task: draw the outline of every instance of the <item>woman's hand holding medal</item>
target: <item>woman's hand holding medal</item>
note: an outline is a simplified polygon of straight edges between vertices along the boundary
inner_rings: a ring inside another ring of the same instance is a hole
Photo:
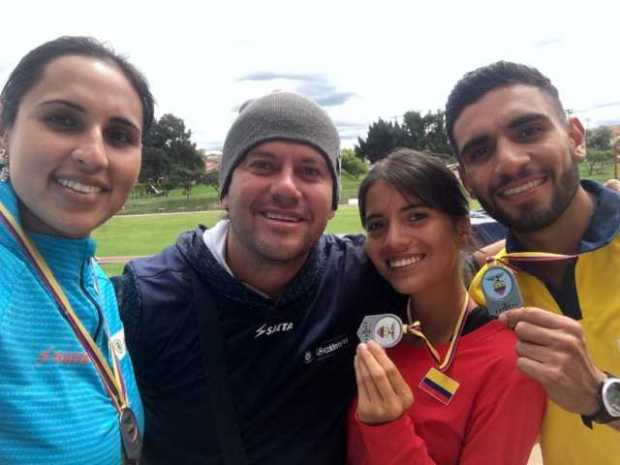
[[[392,421],[400,417],[413,403],[414,397],[410,387],[405,381],[397,368],[380,345],[371,340],[367,343],[362,343],[358,347],[354,363],[358,393],[357,415],[360,421],[367,424],[377,424]]]

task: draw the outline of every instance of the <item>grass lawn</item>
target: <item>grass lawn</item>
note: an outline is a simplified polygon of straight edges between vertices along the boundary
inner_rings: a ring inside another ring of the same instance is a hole
[[[117,215],[94,233],[98,246],[97,254],[102,257],[111,256],[130,256],[154,254],[169,245],[173,244],[177,236],[183,231],[192,229],[198,224],[212,226],[223,214],[221,210],[212,210],[198,212],[143,215]],[[333,233],[353,233],[362,231],[357,208],[341,205],[338,209],[335,217],[328,224],[327,231]],[[136,199],[129,202],[142,202],[141,208],[153,211],[154,205],[162,205],[161,202],[174,202],[182,206],[185,199],[180,192],[172,191],[167,201],[160,198]],[[609,164],[599,167],[590,176],[588,167],[583,163],[580,168],[582,178],[588,178],[603,181],[613,177],[613,165]],[[198,206],[203,198],[217,202],[217,194],[210,187],[197,186],[192,194],[192,198]],[[344,175],[342,181],[343,199],[355,197],[360,180]],[[120,273],[123,264],[110,264],[103,267],[111,275]],[[477,201],[470,201],[470,209],[478,209],[479,205]]]
[[[178,235],[185,230],[194,229],[197,224],[211,226],[219,220],[224,213],[220,210],[211,211],[173,214],[120,216],[116,216],[94,232],[94,236],[98,244],[97,255],[101,257],[147,255],[156,253],[165,247],[174,243]],[[338,208],[336,215],[328,224],[327,231],[333,233],[345,233],[358,232],[362,230],[357,207],[342,206]],[[103,266],[108,274],[113,275],[121,272],[123,264],[108,264]]]
[[[217,190],[213,186],[197,185],[192,188],[191,194],[189,198],[183,193],[183,189],[179,188],[169,191],[167,196],[137,196],[134,191],[120,213],[122,215],[130,215],[152,213],[168,213],[198,211],[213,210],[219,208],[219,199]],[[345,202],[350,198],[355,198],[357,195],[357,191],[361,178],[354,177],[344,172],[341,178],[341,199]]]

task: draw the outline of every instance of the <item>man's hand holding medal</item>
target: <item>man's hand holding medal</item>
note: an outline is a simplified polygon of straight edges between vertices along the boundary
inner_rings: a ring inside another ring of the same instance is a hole
[[[516,348],[519,356],[517,365],[524,373],[542,384],[550,399],[566,410],[582,414],[591,414],[598,409],[598,388],[606,377],[604,373],[595,367],[588,353],[582,328],[580,323],[569,317],[552,313],[539,308],[528,307],[506,311],[499,316],[500,320],[513,329],[519,341]]]

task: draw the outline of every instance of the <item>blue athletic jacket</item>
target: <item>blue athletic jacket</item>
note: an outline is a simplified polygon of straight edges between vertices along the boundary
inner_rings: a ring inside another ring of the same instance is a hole
[[[374,270],[363,252],[363,236],[344,237],[323,236],[312,250],[305,265],[278,300],[274,301],[253,291],[229,274],[218,263],[203,242],[204,227],[198,227],[195,231],[183,234],[174,245],[158,255],[130,262],[118,284],[121,294],[121,312],[146,412],[145,459],[146,464],[221,464],[222,460],[207,390],[209,383],[219,382],[209,378],[203,364],[197,312],[214,310],[193,306],[192,275],[195,271],[221,313],[220,329],[225,347],[225,362],[230,384],[230,394],[239,419],[241,435],[250,464],[323,464],[344,464],[344,418],[354,388],[353,355],[358,341],[355,334],[363,314],[394,312],[403,307],[403,302]]]
[[[0,221],[0,464],[108,465],[121,463],[121,448],[117,413],[96,372],[70,327],[35,273],[13,237]],[[31,238],[53,272],[85,327],[109,359],[108,341],[113,338],[122,357],[120,363],[132,407],[142,429],[143,413],[129,355],[123,350],[122,327],[112,285],[94,260],[95,244],[91,239],[76,240],[31,233]],[[0,183],[0,201],[19,220],[17,200],[9,183]]]

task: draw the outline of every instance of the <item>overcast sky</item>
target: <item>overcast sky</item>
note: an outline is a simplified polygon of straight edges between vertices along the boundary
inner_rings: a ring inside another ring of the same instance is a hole
[[[535,66],[554,81],[566,108],[573,109],[588,127],[620,121],[620,2],[593,0],[577,4],[544,0],[502,1],[463,0],[453,2],[444,0],[408,1],[376,0],[368,3],[331,0],[294,1],[256,0],[251,2],[170,0],[164,3],[108,0],[104,2],[4,0],[1,7],[0,42],[0,82],[4,83],[11,69],[28,50],[59,35],[91,35],[110,44],[145,72],[157,101],[157,115],[172,113],[184,120],[199,148],[219,149],[241,103],[276,89],[297,91],[320,102],[335,120],[345,146],[354,146],[357,136],[365,136],[368,125],[380,118],[393,119],[410,110],[426,111],[443,108],[450,89],[466,71],[502,58]]]

